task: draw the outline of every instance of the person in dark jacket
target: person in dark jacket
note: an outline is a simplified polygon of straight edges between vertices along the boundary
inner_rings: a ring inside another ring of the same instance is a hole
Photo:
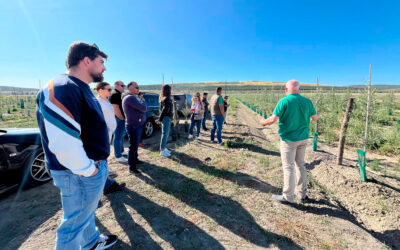
[[[140,98],[138,95],[139,91],[139,87],[137,83],[132,81],[127,85],[128,87],[129,94],[123,98],[122,103],[126,119],[126,129],[128,133],[129,137],[130,144],[129,148],[128,159],[129,169],[130,173],[138,174],[141,173],[137,170],[137,166],[140,162],[138,158],[138,148],[140,141],[142,133],[145,120],[145,114],[147,110],[147,105],[144,98]]]
[[[156,121],[158,124],[162,123],[162,135],[160,145],[160,154],[161,156],[170,157],[171,155],[171,151],[166,148],[168,147],[166,147],[170,129],[171,125],[171,121],[173,116],[173,105],[171,97],[171,87],[167,84],[162,86],[161,92],[159,100],[160,104],[160,118]]]
[[[208,95],[209,94],[205,92],[204,94],[203,92],[203,98],[202,100],[204,108],[204,116],[202,122],[202,129],[205,131],[209,130],[206,127],[206,121],[208,117],[209,110],[208,109],[209,103],[207,99]]]
[[[103,73],[106,69],[104,65],[107,55],[98,48],[95,44],[91,45],[83,42],[74,42],[69,48],[66,64],[68,74],[63,74],[50,81],[37,95],[37,119],[40,131],[43,149],[45,153],[46,166],[50,171],[55,185],[60,190],[63,213],[61,223],[57,231],[55,249],[94,249],[98,248],[105,249],[116,243],[117,239],[116,235],[101,236],[95,221],[95,214],[108,174],[108,166],[106,160],[110,153],[110,141],[106,122],[100,104],[93,94],[89,86],[90,83],[103,81]]]

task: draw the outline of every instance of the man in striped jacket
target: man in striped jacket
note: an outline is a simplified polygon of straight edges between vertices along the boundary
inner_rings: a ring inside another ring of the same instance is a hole
[[[117,242],[117,237],[113,235],[101,236],[95,224],[94,213],[96,209],[104,187],[108,172],[106,160],[110,152],[110,148],[107,127],[100,105],[94,96],[89,86],[90,82],[99,82],[103,80],[103,73],[106,69],[103,62],[108,56],[94,44],[90,45],[83,42],[75,42],[70,46],[66,62],[68,73],[60,75],[48,83],[37,95],[37,117],[42,139],[42,143],[46,158],[46,164],[51,173],[55,184],[60,190],[63,209],[63,215],[61,223],[57,231],[56,249],[106,249]]]

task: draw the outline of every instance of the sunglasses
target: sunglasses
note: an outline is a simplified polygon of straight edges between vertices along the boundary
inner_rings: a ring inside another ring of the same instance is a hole
[[[110,88],[105,88],[102,90],[106,90],[110,92],[113,90]]]

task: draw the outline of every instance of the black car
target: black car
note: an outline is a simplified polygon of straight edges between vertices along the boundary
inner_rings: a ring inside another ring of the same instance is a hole
[[[173,99],[176,103],[176,107],[179,114],[183,116],[183,114],[182,110],[186,109],[190,109],[190,108],[192,104],[192,98],[193,96],[189,94],[175,94],[174,96],[173,94]]]
[[[158,94],[150,93],[144,93],[143,96],[146,101],[147,105],[146,120],[144,126],[143,132],[143,136],[146,138],[150,137],[153,135],[154,131],[158,126],[155,122],[159,117],[160,114],[159,109],[159,96]]]
[[[20,185],[25,186],[34,186],[51,180],[51,175],[45,165],[44,153],[41,144],[41,139],[39,129],[0,129],[0,194],[3,193]]]

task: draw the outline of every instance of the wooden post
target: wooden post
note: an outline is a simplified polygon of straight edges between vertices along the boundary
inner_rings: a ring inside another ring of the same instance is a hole
[[[337,162],[338,165],[342,165],[342,164],[344,149],[346,134],[347,129],[350,118],[350,116],[352,112],[354,104],[354,98],[349,98],[348,101],[345,116],[344,116],[342,124],[341,129],[339,144],[339,150]]]
[[[364,147],[364,152],[366,152],[366,150],[368,142],[368,138],[369,120],[370,111],[371,93],[371,78],[372,64],[370,64],[369,80],[368,89],[367,107],[366,114],[366,123],[365,130]]]
[[[319,81],[320,79],[318,75],[317,80],[317,89],[316,93],[317,95],[316,108],[315,106],[316,110],[316,111],[318,115],[318,108],[320,99],[319,94]],[[316,123],[315,132],[319,133],[318,132],[318,125],[319,123],[317,119]]]
[[[173,117],[175,128],[175,130],[178,140],[180,137],[179,120],[179,115],[177,111],[176,102],[177,101],[173,101]]]

